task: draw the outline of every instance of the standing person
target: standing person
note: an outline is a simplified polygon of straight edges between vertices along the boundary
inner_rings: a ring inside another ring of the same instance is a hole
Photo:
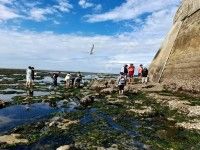
[[[34,67],[31,67],[31,72],[32,84],[34,84],[35,74],[35,72]]]
[[[135,68],[133,64],[129,64],[131,65],[128,67],[128,70],[129,82],[132,82],[133,81],[134,73]]]
[[[74,81],[74,86],[76,87],[80,87],[80,84],[82,80],[82,76],[80,72],[78,72],[77,76]]]
[[[58,86],[57,81],[58,76],[59,78],[60,72],[56,73],[53,73],[52,79],[53,77],[53,85],[54,87]]]
[[[138,77],[141,78],[142,78],[142,74],[143,66],[141,63],[138,69]]]
[[[66,88],[70,86],[71,75],[72,74],[68,73],[65,78],[65,82],[67,82],[65,84]]]
[[[30,65],[26,71],[26,86],[27,88],[31,88],[32,84],[32,69],[31,71],[32,67]]]
[[[119,94],[122,95],[124,94],[124,88],[126,84],[126,76],[125,78],[124,73],[120,73],[120,74],[117,80],[117,84],[119,89]]]
[[[145,67],[142,71],[142,83],[143,83],[147,84],[148,80],[148,69]]]
[[[124,73],[123,74],[126,79],[127,78],[128,72],[128,65],[126,63],[121,69],[120,74]]]

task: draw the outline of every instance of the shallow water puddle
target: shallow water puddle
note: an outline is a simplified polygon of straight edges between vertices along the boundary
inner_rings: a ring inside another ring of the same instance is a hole
[[[45,76],[44,79],[38,80],[34,80],[37,82],[50,83],[54,82],[53,81],[53,79],[49,76]],[[61,77],[58,77],[57,79],[58,83],[59,83],[65,79]]]
[[[17,93],[9,94],[0,94],[0,99],[7,102],[12,101],[12,97],[13,98],[17,96],[33,96],[31,97],[35,96],[37,97],[38,96],[43,96],[50,95],[50,94],[49,92],[41,91],[33,91],[29,90],[29,91],[20,90],[10,89],[5,89],[7,90],[3,90],[1,91],[8,92],[15,92]]]
[[[17,126],[22,125],[26,123],[28,123],[30,124],[31,122],[38,121],[38,119],[42,119],[48,117],[51,113],[58,112],[70,112],[75,110],[76,106],[73,106],[72,103],[67,104],[65,108],[63,105],[64,105],[64,101],[62,100],[63,101],[48,103],[37,103],[29,105],[17,105],[4,108],[0,110],[0,133],[3,132],[5,132]]]
[[[19,94],[21,95],[17,94],[0,94],[0,99],[6,102],[8,102],[12,101],[12,97],[13,98],[16,96],[22,96],[27,94]]]
[[[35,103],[37,104],[27,105],[18,105],[5,108],[0,110],[0,133],[6,131],[15,127],[19,125],[21,125],[25,123],[30,123],[34,121],[42,118],[47,116],[51,113],[59,111],[59,109],[51,107],[46,103]]]
[[[21,93],[26,92],[24,90],[16,89],[7,88],[7,89],[1,91],[9,92],[12,91],[19,92],[23,92]]]
[[[129,131],[125,128],[121,126],[114,121],[112,117],[102,112],[98,112],[97,109],[93,108],[89,110],[88,109],[85,115],[80,121],[81,124],[85,124],[85,125],[90,123],[95,122],[102,119],[106,121],[106,122],[110,127],[111,128],[119,131],[124,132],[133,137],[139,136],[139,133],[135,131]],[[132,125],[134,125],[135,129],[139,127],[140,127],[139,122],[135,120],[134,123],[132,120]]]

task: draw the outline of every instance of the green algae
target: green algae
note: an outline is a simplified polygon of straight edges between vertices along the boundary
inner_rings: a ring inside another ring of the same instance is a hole
[[[119,98],[123,101],[116,104],[111,104],[105,95],[101,95],[98,100],[89,107],[85,109],[78,110],[74,112],[64,113],[56,113],[51,116],[61,116],[67,119],[74,120],[81,120],[86,115],[88,110],[92,108],[98,109],[91,115],[97,119],[102,112],[111,117],[113,122],[125,130],[124,132],[111,127],[105,118],[100,118],[86,124],[79,123],[71,126],[64,131],[55,127],[48,127],[43,120],[39,123],[23,126],[17,129],[15,133],[21,133],[25,137],[29,139],[29,144],[36,142],[43,138],[52,136],[56,137],[71,137],[80,149],[95,149],[95,147],[109,147],[113,144],[117,144],[120,149],[127,149],[129,148],[128,144],[135,140],[150,145],[151,149],[178,149],[199,149],[200,133],[198,130],[188,130],[174,126],[176,123],[191,120],[191,117],[187,117],[184,113],[179,113],[178,110],[171,110],[169,107],[159,103],[153,98],[149,98],[145,92],[139,92],[135,94],[128,92],[125,95],[129,98]],[[30,103],[40,102],[44,100],[51,101],[57,101],[71,97],[77,96],[78,97],[83,97],[85,92],[92,94],[96,93],[87,89],[83,90],[78,88],[76,89],[59,87],[56,91],[59,94],[48,96],[34,97],[30,97],[26,100]],[[185,100],[190,101],[192,105],[198,105],[198,98],[192,98],[186,95],[181,95],[167,91],[161,91],[156,93],[165,96],[176,96],[180,98],[180,100]],[[128,113],[127,110],[131,108],[138,109],[142,109],[144,105],[152,108],[152,112],[147,114],[139,115],[135,113]],[[14,98],[14,103],[22,104],[25,97],[19,96]],[[133,137],[128,134],[125,131],[137,131],[140,136]],[[35,89],[46,91],[49,89],[36,83],[38,87]],[[112,93],[110,98],[119,99],[117,93]],[[2,148],[16,147],[18,145],[7,146],[1,147]],[[172,122],[167,118],[173,118]],[[136,125],[133,123],[138,122]],[[135,103],[139,101],[140,103]]]

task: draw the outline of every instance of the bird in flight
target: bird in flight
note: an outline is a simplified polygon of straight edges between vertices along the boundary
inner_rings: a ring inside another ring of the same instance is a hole
[[[93,43],[91,50],[90,49],[90,54],[91,56],[94,52],[94,45]]]

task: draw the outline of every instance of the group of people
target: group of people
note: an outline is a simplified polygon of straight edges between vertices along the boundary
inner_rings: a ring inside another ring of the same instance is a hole
[[[134,64],[131,64],[129,65],[126,64],[121,68],[119,78],[118,76],[117,82],[119,89],[119,94],[123,94],[124,92],[124,88],[127,82],[132,83],[134,79],[135,72],[135,68]],[[82,79],[82,76],[80,72],[76,73],[78,74],[72,74],[68,73],[65,77],[64,82],[65,80],[65,87],[80,87]],[[35,77],[34,67],[29,66],[27,70],[26,71],[26,87],[31,88],[34,82]],[[138,68],[138,78],[141,79],[141,82],[147,84],[148,80],[148,69],[141,64],[140,65]],[[53,86],[51,87],[57,87],[58,85],[58,80],[57,80],[61,73],[62,72],[60,72],[56,73],[50,74],[53,80]]]
[[[64,80],[65,82],[65,86],[66,88],[73,87],[80,87],[82,79],[82,76],[80,72],[76,73],[78,74],[73,74],[69,73],[65,76]],[[57,73],[53,73],[51,77],[52,77],[53,81],[53,87],[57,87],[58,86],[58,82],[57,79],[60,75],[61,73],[59,72]]]
[[[75,75],[68,73],[66,76],[64,80],[65,80],[65,84],[66,88],[69,87],[74,87],[72,86],[76,87],[80,87],[82,79],[82,76],[80,72],[79,72]]]
[[[78,74],[72,74],[68,73],[65,78],[64,80],[65,82],[65,87],[80,87],[82,79],[82,76],[80,72],[76,73]],[[31,88],[33,86],[35,77],[35,72],[34,67],[29,66],[26,71],[26,86],[27,88]],[[53,88],[58,86],[58,78],[61,74],[61,72],[56,72],[48,74],[51,76],[52,80],[52,85],[51,87]]]
[[[134,64],[130,64],[129,66],[126,64],[121,68],[119,78],[118,76],[117,82],[119,89],[119,94],[123,94],[124,92],[124,88],[128,80],[130,84],[132,82],[133,82],[135,72],[135,68]],[[141,82],[147,84],[148,80],[148,69],[141,64],[140,64],[138,68],[138,78],[142,80]]]

